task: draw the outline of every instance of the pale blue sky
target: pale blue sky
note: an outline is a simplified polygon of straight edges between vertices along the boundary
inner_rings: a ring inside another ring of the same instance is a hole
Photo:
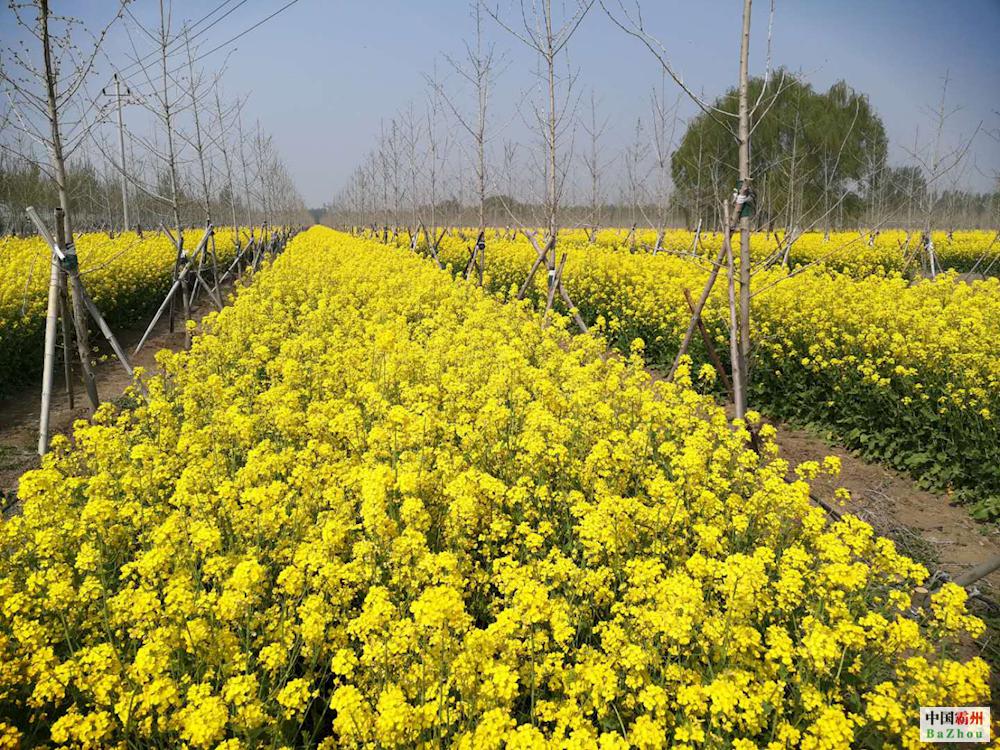
[[[327,202],[375,140],[381,118],[390,117],[410,99],[424,101],[424,75],[437,66],[446,72],[441,53],[460,54],[463,40],[472,34],[466,0],[339,0],[300,0],[294,5],[233,45],[225,81],[229,92],[251,92],[250,110],[272,134],[308,204]],[[938,101],[944,72],[950,74],[949,102],[963,109],[951,119],[946,141],[971,133],[979,122],[991,130],[1000,126],[1000,0],[910,0],[778,0],[774,26],[774,62],[800,72],[819,89],[841,78],[868,94],[887,126],[895,162],[907,158],[899,146],[912,143],[919,123],[922,139],[930,136],[923,108]],[[595,89],[611,119],[608,152],[622,145],[637,115],[647,114],[649,90],[661,80],[658,64],[646,49],[615,27],[596,5],[571,43],[570,52],[582,90]],[[662,40],[688,83],[711,98],[735,83],[741,6],[736,0],[702,2],[647,0],[643,3],[647,28]],[[497,108],[508,108],[532,83],[530,53],[490,22],[488,34],[508,53],[509,64],[499,83]],[[247,0],[201,39],[205,51],[283,6],[287,0]],[[974,144],[964,182],[981,190],[991,185],[988,175],[1000,170],[1000,144],[981,134]],[[764,0],[755,2],[751,72],[763,71],[768,6]],[[93,19],[112,6],[110,1],[53,0],[56,11]],[[174,0],[175,21],[200,18],[220,0]],[[152,22],[158,11],[156,0],[135,0],[131,7],[136,16]],[[109,54],[120,60],[127,46],[120,34],[109,42]],[[226,54],[222,50],[203,61],[208,66],[220,63]],[[1,37],[9,37],[10,21],[4,8]],[[516,119],[510,126],[513,139],[522,126]],[[500,0],[500,7],[510,9],[510,0]]]

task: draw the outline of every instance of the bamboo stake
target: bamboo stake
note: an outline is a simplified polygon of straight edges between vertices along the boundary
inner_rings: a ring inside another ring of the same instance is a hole
[[[51,267],[45,333],[44,363],[43,368],[41,409],[39,425],[38,455],[44,455],[48,449],[49,425],[51,397],[53,376],[59,289],[60,266],[54,249],[50,254],[50,263]]]

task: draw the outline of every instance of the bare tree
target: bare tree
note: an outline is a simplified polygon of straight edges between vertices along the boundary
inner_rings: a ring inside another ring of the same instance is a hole
[[[221,99],[219,82],[217,78],[214,83],[213,90],[216,107],[216,125],[220,141],[219,150],[222,156],[225,173],[225,189],[228,194],[231,214],[231,222],[235,233],[237,246],[240,242],[240,227],[237,212],[237,198],[229,146],[226,139],[227,131],[226,123],[229,118],[224,113]]]
[[[440,93],[440,87],[435,73],[432,78],[426,108],[427,166],[430,231],[428,238],[429,248],[439,267],[438,248],[447,227],[442,230],[441,235],[437,234],[438,226],[438,193],[443,165],[447,162],[451,139],[447,133],[442,134],[440,130],[440,121],[442,117],[442,97]]]
[[[87,297],[80,277],[74,241],[73,207],[68,187],[66,160],[82,145],[103,113],[88,107],[75,119],[67,118],[66,113],[79,104],[87,82],[93,73],[104,40],[112,24],[119,19],[123,5],[119,7],[111,20],[97,35],[91,35],[91,42],[85,50],[79,46],[79,36],[90,33],[75,19],[53,16],[47,0],[24,4],[11,3],[9,7],[18,25],[38,41],[42,60],[41,66],[32,60],[26,47],[6,50],[0,57],[0,79],[11,110],[7,125],[25,136],[25,144],[37,144],[47,153],[47,161],[35,158],[31,151],[16,153],[18,157],[26,158],[45,172],[55,184],[60,209],[55,230],[55,240],[72,293],[72,315],[85,387],[92,407],[96,409],[99,401],[92,365],[87,324]],[[43,426],[39,447],[42,453],[47,447],[47,433]],[[61,272],[54,268],[53,275],[57,287],[62,285]],[[47,332],[47,353],[54,338],[54,329]],[[62,25],[62,32],[53,32],[53,23]],[[24,12],[30,8],[34,16],[30,18]]]
[[[653,154],[654,159],[653,170],[655,177],[654,209],[656,213],[653,223],[657,234],[653,254],[661,251],[670,209],[671,187],[670,161],[674,146],[677,124],[677,111],[680,99],[671,107],[667,105],[666,94],[662,87],[659,92],[654,88],[651,97],[652,118]]]
[[[419,204],[420,194],[419,184],[422,171],[424,154],[421,147],[421,143],[423,128],[415,113],[413,104],[411,101],[400,115],[400,129],[401,145],[407,165],[409,181],[408,189],[410,208],[410,216],[407,229],[409,236],[411,250],[416,250],[420,229],[420,208]]]
[[[589,228],[589,237],[592,245],[596,240],[602,218],[601,211],[604,200],[602,176],[606,167],[611,163],[612,159],[603,159],[600,142],[606,132],[609,122],[609,117],[600,118],[598,114],[598,101],[595,93],[592,89],[590,98],[589,119],[583,119],[582,128],[589,139],[589,149],[585,151],[582,157],[589,181],[589,215],[587,221]]]
[[[458,60],[446,55],[446,59],[455,72],[472,87],[476,103],[474,114],[469,114],[457,105],[438,83],[433,83],[435,89],[452,112],[462,129],[466,131],[472,143],[475,184],[478,202],[478,233],[473,260],[478,268],[480,284],[485,261],[486,194],[489,177],[487,170],[487,146],[493,135],[489,131],[489,107],[498,67],[503,57],[496,54],[495,44],[485,44],[483,39],[482,4],[477,0],[472,3],[472,14],[475,24],[475,37],[474,44],[465,43],[465,60]]]
[[[738,148],[738,173],[739,185],[733,196],[733,208],[740,232],[739,269],[734,262],[728,263],[732,320],[731,345],[734,397],[736,416],[742,419],[747,412],[748,360],[750,345],[751,295],[750,219],[752,215],[754,196],[751,186],[751,162],[750,139],[754,128],[761,119],[757,113],[765,113],[777,98],[777,92],[773,92],[770,101],[766,101],[771,67],[771,35],[774,7],[773,0],[771,4],[767,48],[767,69],[760,95],[754,103],[749,102],[749,54],[752,0],[743,0],[742,24],[741,28],[737,112],[731,112],[709,103],[696,94],[674,67],[664,46],[646,30],[640,5],[636,2],[629,5],[623,0],[600,0],[602,7],[615,24],[625,32],[643,43],[656,59],[664,73],[674,81],[685,95],[708,116],[723,126],[736,141]],[[740,279],[737,286],[731,275],[738,270]],[[728,244],[729,230],[723,243]],[[728,215],[724,210],[724,223]]]
[[[948,121],[959,111],[959,107],[947,108],[947,91],[949,83],[949,73],[945,72],[940,99],[937,108],[929,112],[935,133],[932,143],[922,150],[916,146],[909,153],[923,172],[926,188],[920,208],[922,216],[922,234],[920,246],[931,277],[936,278],[938,267],[935,249],[931,234],[931,225],[934,214],[940,200],[940,187],[942,182],[963,164],[969,149],[982,126],[981,122],[969,138],[963,138],[953,147],[946,146],[943,142]]]
[[[646,178],[648,174],[648,161],[649,145],[641,118],[637,118],[633,131],[632,139],[625,149],[623,155],[629,213],[630,229],[625,242],[634,250],[636,245],[636,231],[646,193]]]
[[[527,234],[540,256],[547,260],[550,282],[554,281],[555,271],[559,200],[567,169],[565,163],[560,160],[560,148],[567,130],[572,124],[572,112],[571,101],[574,76],[569,72],[557,73],[561,56],[565,51],[570,40],[596,0],[573,0],[562,15],[554,11],[552,0],[543,0],[530,6],[521,3],[518,28],[503,19],[499,10],[484,5],[485,10],[500,26],[537,54],[546,95],[545,105],[533,107],[535,123],[542,138],[545,156],[543,169],[546,186],[545,202],[547,227],[544,250],[536,243],[533,233]]]

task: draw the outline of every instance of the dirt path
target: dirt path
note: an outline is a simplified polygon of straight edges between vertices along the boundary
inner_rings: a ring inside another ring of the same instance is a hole
[[[995,555],[1000,555],[1000,532],[996,525],[975,522],[965,507],[951,504],[947,496],[920,489],[912,478],[882,465],[866,462],[844,447],[831,445],[817,435],[785,425],[779,425],[777,439],[781,455],[793,464],[830,455],[837,455],[843,464],[840,479],[820,478],[814,484],[814,492],[822,499],[832,502],[834,489],[840,485],[850,490],[852,499],[843,509],[865,519],[881,534],[892,538],[903,551],[934,569],[940,569],[953,576],[974,566]],[[978,586],[1000,592],[1000,570],[984,579]]]
[[[41,401],[40,380],[34,385],[23,389],[0,401],[0,511],[13,510],[19,478],[25,471],[39,467],[37,451],[39,414]],[[137,322],[135,327],[114,332],[130,356],[133,366],[141,366],[148,372],[156,370],[155,355],[161,349],[180,350],[184,344],[183,327],[178,319],[171,334],[165,314],[137,356],[131,354],[148,324],[148,320]],[[70,407],[60,362],[56,368],[50,416],[50,434],[70,434],[75,420],[89,418],[91,413],[89,402],[79,378],[79,364],[74,369],[75,405]],[[131,381],[121,365],[105,345],[101,350],[102,360],[95,368],[98,393],[103,402],[119,398]],[[198,321],[216,308],[207,302],[199,302],[192,311],[192,319]],[[100,335],[91,333],[91,343],[107,344]],[[224,298],[231,290],[223,288]]]
[[[876,532],[893,540],[901,551],[933,571],[943,571],[953,577],[1000,553],[1000,527],[994,523],[979,523],[973,520],[966,507],[950,504],[948,496],[923,490],[908,476],[885,466],[866,462],[844,447],[832,445],[814,433],[784,425],[777,425],[780,455],[793,465],[808,460],[818,460],[828,455],[840,456],[842,468],[839,478],[820,478],[813,482],[813,492],[818,498],[834,504],[834,490],[840,485],[851,492],[851,501],[840,507],[870,523]],[[1000,613],[985,601],[976,599],[969,608],[986,622],[988,628],[982,638],[964,643],[964,656],[981,655],[991,666],[992,709],[1000,712]],[[1000,595],[1000,570],[973,584],[969,591],[978,590],[995,603]]]

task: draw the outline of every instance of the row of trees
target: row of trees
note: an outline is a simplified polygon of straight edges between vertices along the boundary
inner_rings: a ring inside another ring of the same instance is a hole
[[[0,110],[4,127],[0,131],[0,233],[29,233],[35,230],[24,213],[27,206],[49,207],[60,203],[60,191],[65,191],[75,228],[84,229],[156,228],[162,223],[173,228],[215,222],[247,225],[303,223],[309,217],[272,139],[257,122],[247,122],[248,98],[227,99],[222,88],[222,70],[210,75],[200,67],[200,41],[211,26],[209,14],[193,22],[174,23],[169,2],[160,2],[157,24],[142,23],[124,2],[101,31],[94,33],[76,19],[59,16],[38,0],[9,8],[18,33],[36,47],[14,44],[0,53],[0,79],[5,95]],[[53,85],[55,116],[61,125],[60,159],[65,177],[61,185],[54,157],[53,115],[44,104],[49,83]],[[110,60],[103,50],[109,33],[127,38],[131,59]],[[50,30],[50,70],[46,75],[37,42],[44,15]]]
[[[273,150],[268,139],[269,152],[264,161],[269,164],[263,184],[253,170],[249,201],[238,187],[231,191],[225,184],[212,191],[209,211],[226,223],[260,225],[269,218],[261,206],[270,206],[270,219],[274,224],[297,225],[310,221],[285,165]],[[67,188],[81,229],[118,231],[123,227],[124,219],[120,172],[100,155],[76,157],[67,163]],[[52,206],[58,204],[57,187],[39,165],[4,150],[0,152],[0,234],[32,234],[35,230],[24,210],[29,206]],[[127,182],[127,199],[130,228],[156,229],[165,216],[162,201],[140,190],[132,190]],[[202,199],[193,190],[194,183],[183,179],[178,191],[182,224],[191,226],[202,223],[205,211]],[[151,181],[162,193],[168,189],[168,178],[163,174]]]
[[[721,226],[720,203],[739,183],[738,146],[720,113],[738,110],[739,88],[734,87],[682,123],[677,114],[678,106],[661,86],[650,93],[648,112],[629,125],[623,147],[609,148],[611,119],[594,91],[581,98],[572,71],[552,80],[558,119],[549,123],[544,96],[528,104],[533,142],[516,142],[488,122],[509,122],[502,112],[488,112],[496,77],[508,62],[483,40],[483,15],[500,17],[477,3],[472,8],[477,36],[460,61],[446,57],[454,72],[452,88],[429,76],[426,108],[410,103],[383,123],[378,141],[330,205],[328,221],[339,224],[408,224],[432,208],[436,217],[454,225],[509,225],[522,218],[526,225],[549,226],[554,195],[567,224],[578,226]],[[940,106],[929,112],[924,128],[932,137],[905,149],[908,163],[891,164],[885,126],[868,97],[841,80],[823,92],[789,71],[781,68],[747,80],[748,101],[766,103],[753,125],[755,227],[767,228],[813,225],[826,229],[893,225],[920,230],[927,222],[944,229],[996,227],[1000,221],[1000,179],[993,192],[977,193],[961,188],[970,168],[964,158],[974,134],[963,136],[948,149],[943,130],[949,116],[946,81]],[[546,69],[545,38],[538,45],[528,40]],[[427,179],[431,151],[435,151],[433,196]],[[556,164],[545,160],[554,153],[561,153]]]
[[[548,270],[548,307],[560,296],[571,312],[575,307],[562,283],[558,241],[561,226],[576,225],[592,230],[626,222],[659,230],[656,244],[645,249],[660,252],[664,228],[678,221],[723,231],[722,249],[714,259],[690,255],[709,272],[668,378],[673,376],[694,334],[702,310],[718,278],[725,278],[729,303],[729,383],[737,417],[745,415],[755,347],[751,334],[753,299],[753,276],[788,260],[790,249],[804,230],[863,225],[871,231],[900,223],[918,231],[906,248],[917,271],[937,275],[931,227],[954,228],[959,217],[971,224],[999,225],[997,195],[973,196],[960,190],[968,150],[978,131],[949,144],[944,134],[953,111],[947,104],[947,76],[937,108],[930,111],[932,139],[909,150],[911,163],[901,167],[889,164],[886,128],[866,96],[841,81],[822,93],[788,70],[772,67],[773,0],[768,15],[765,71],[754,78],[748,71],[752,0],[742,0],[738,83],[714,101],[699,96],[672,65],[667,49],[645,28],[640,3],[616,0],[575,0],[556,7],[549,1],[495,8],[479,0],[472,5],[477,40],[466,47],[466,65],[449,61],[466,85],[447,91],[434,75],[419,126],[411,104],[384,123],[377,144],[359,165],[331,208],[330,221],[365,226],[384,241],[407,235],[436,259],[439,223],[473,224],[469,214],[477,213],[482,246],[486,224],[512,224],[528,238],[538,255],[518,293],[522,298],[542,265]],[[657,62],[664,84],[651,94],[649,117],[638,119],[622,152],[610,153],[606,145],[609,120],[592,93],[588,108],[581,108],[577,76],[566,60],[571,36],[597,4],[611,23],[643,45]],[[503,114],[491,109],[498,55],[483,39],[483,15],[528,50],[536,84],[521,113],[533,137],[527,144],[509,140],[488,124],[503,121]],[[775,254],[764,262],[750,261],[750,230],[763,227],[783,229]],[[677,112],[685,97],[700,114],[681,124]],[[471,248],[467,279],[478,264],[481,283],[483,252]],[[452,121],[442,118],[441,98],[447,102]],[[678,92],[676,102],[666,93],[669,81]]]
[[[38,451],[46,453],[58,331],[61,327],[65,384],[72,404],[70,347],[75,343],[84,387],[92,410],[100,406],[88,323],[95,323],[129,376],[134,374],[130,359],[89,294],[79,268],[74,238],[81,229],[102,227],[110,233],[142,224],[167,236],[176,248],[170,289],[136,348],[137,352],[166,310],[172,332],[177,308],[187,322],[199,291],[204,291],[221,310],[224,279],[277,249],[286,234],[269,226],[308,218],[269,136],[259,126],[244,132],[244,99],[224,107],[217,74],[209,81],[195,63],[218,48],[201,55],[193,42],[216,24],[207,23],[222,5],[195,22],[176,27],[168,0],[160,0],[157,24],[143,24],[123,0],[100,30],[92,32],[78,19],[53,12],[48,0],[8,4],[13,43],[0,52],[0,87],[4,96],[0,172],[3,230],[38,232],[51,248]],[[236,259],[227,270],[219,267],[211,225],[227,223],[247,229],[248,239],[238,232]],[[128,65],[106,59],[104,45],[110,31],[117,27],[126,34],[133,54]],[[123,111],[126,100],[140,108],[148,120],[142,125],[126,129]],[[206,227],[197,246],[186,245],[182,229],[192,225]],[[109,137],[112,113],[116,114],[117,138]],[[99,95],[92,84],[104,76]],[[184,325],[185,343],[190,344],[190,329]]]

